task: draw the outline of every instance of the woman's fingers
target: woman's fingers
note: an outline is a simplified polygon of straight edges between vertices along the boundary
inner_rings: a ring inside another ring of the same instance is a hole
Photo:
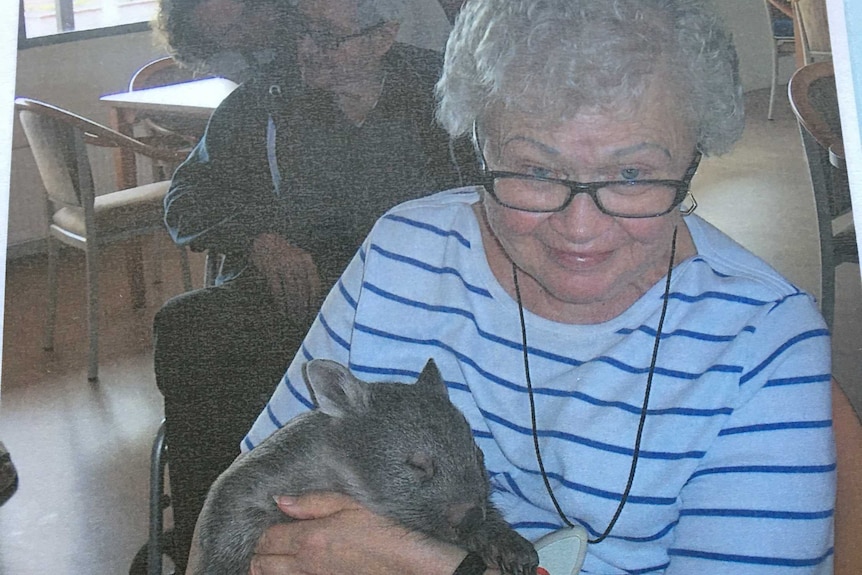
[[[279,508],[286,514],[296,519],[314,519],[329,516],[342,511],[362,509],[362,506],[349,496],[343,494],[331,492],[314,492],[296,497],[277,497],[276,502]]]

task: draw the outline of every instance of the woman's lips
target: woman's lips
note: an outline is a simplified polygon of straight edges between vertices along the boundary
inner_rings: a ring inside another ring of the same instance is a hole
[[[602,264],[610,258],[613,252],[585,252],[551,249],[550,252],[551,258],[557,263],[563,267],[575,271],[584,271],[589,270]]]

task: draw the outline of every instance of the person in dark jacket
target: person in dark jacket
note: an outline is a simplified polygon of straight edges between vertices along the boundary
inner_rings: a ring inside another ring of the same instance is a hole
[[[471,146],[454,144],[434,120],[434,87],[443,66],[440,53],[395,42],[399,16],[396,2],[360,0],[300,0],[295,50],[282,50],[269,66],[238,87],[213,114],[203,139],[176,172],[165,202],[165,222],[177,244],[225,257],[216,285],[177,296],[165,304],[154,319],[156,381],[165,398],[166,437],[170,452],[173,509],[180,564],[210,481],[238,454],[239,441],[279,381],[316,314],[322,299],[359,248],[377,217],[402,201],[471,182],[471,176],[458,169],[476,170]],[[208,421],[205,446],[195,442],[198,421]],[[224,453],[224,444],[236,449]]]

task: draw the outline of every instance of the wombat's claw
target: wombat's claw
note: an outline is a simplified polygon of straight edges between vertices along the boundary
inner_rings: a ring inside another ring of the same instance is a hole
[[[503,575],[537,575],[538,559],[533,560],[524,558],[520,561],[515,560],[507,561],[503,560],[496,562],[499,569]]]
[[[538,565],[538,555],[530,542],[512,531],[494,542],[486,558],[486,562],[496,565],[504,575],[535,575]]]

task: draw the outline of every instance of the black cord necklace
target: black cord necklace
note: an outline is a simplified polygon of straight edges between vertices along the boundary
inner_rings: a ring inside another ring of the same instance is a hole
[[[604,540],[609,534],[620,516],[631,490],[633,484],[647,412],[653,377],[657,359],[662,329],[667,310],[673,265],[676,251],[677,228],[674,227],[672,239],[670,260],[668,266],[662,308],[655,338],[653,350],[635,442],[630,470],[627,483],[619,504],[605,531],[597,538],[587,541],[591,544],[597,544]],[[546,489],[559,516],[568,527],[574,527],[573,523],[566,517],[554,494],[544,467],[538,439],[536,411],[530,372],[525,319],[518,279],[517,267],[512,261],[512,269],[515,293],[519,311],[526,382],[530,405],[532,435],[538,464]]]

